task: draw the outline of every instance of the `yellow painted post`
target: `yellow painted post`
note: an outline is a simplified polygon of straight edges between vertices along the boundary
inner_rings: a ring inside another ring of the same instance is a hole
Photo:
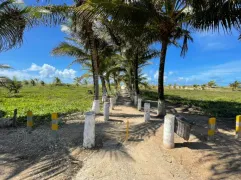
[[[241,138],[241,115],[237,115],[236,118],[236,133],[235,138],[237,138],[237,140],[240,136]]]
[[[27,130],[30,131],[32,130],[33,124],[33,118],[32,120],[33,115],[32,111],[28,111],[27,114]]]
[[[127,120],[126,133],[126,140],[130,139],[129,138],[129,120]]]
[[[212,140],[215,134],[216,124],[216,118],[212,117],[213,118],[209,118],[208,123],[208,140]]]
[[[52,129],[53,131],[57,131],[58,129],[58,114],[56,113],[52,113],[51,120],[52,118]]]

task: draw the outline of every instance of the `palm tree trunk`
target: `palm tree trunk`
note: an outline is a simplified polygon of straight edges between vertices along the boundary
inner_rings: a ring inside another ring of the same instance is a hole
[[[140,94],[138,82],[138,54],[136,54],[136,57],[134,61],[134,86],[136,95],[139,95]]]
[[[101,75],[100,77],[102,85],[102,93],[103,95],[107,95],[108,94],[105,80],[103,76]]]
[[[98,52],[96,42],[94,37],[94,33],[92,29],[92,23],[89,22],[88,25],[88,29],[89,41],[91,53],[93,72],[94,91],[94,100],[99,100],[99,67]]]
[[[165,105],[164,88],[164,76],[165,64],[167,49],[168,45],[168,41],[162,41],[162,46],[160,60],[159,72],[158,81],[158,107],[157,116],[165,116],[166,114]]]

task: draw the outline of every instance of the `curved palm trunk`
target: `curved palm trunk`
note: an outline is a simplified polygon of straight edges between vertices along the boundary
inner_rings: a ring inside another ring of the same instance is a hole
[[[92,23],[89,23],[88,26],[88,30],[89,40],[91,55],[92,60],[93,76],[94,87],[94,91],[95,97],[94,95],[94,100],[99,100],[99,67],[98,52],[96,42],[94,36],[94,34],[92,28]]]
[[[134,61],[134,82],[135,94],[138,95],[140,94],[138,83],[138,55],[136,55],[136,57]]]
[[[159,73],[158,80],[158,105],[157,116],[162,117],[166,115],[165,103],[164,90],[164,75],[165,65],[166,55],[167,51],[168,43],[167,41],[163,41],[162,44],[161,54],[160,59]]]
[[[103,95],[107,95],[108,93],[105,80],[103,76],[101,75],[100,77],[102,85],[102,93]]]

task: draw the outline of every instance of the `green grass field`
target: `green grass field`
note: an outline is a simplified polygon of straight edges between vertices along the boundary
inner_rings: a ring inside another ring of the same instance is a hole
[[[165,92],[165,96],[167,101],[174,104],[193,105],[201,108],[203,112],[207,115],[211,116],[222,117],[234,118],[237,115],[241,114],[241,92],[239,91],[224,90],[220,89],[214,91],[206,90],[172,90],[166,89]],[[150,91],[143,91],[142,93],[145,99],[156,100],[157,100],[157,90],[152,90]]]
[[[4,89],[0,87],[0,109],[1,113],[6,117],[12,117],[14,109],[18,109],[18,119],[20,123],[26,120],[26,113],[29,109],[33,112],[35,120],[48,121],[50,120],[50,114],[54,112],[58,113],[63,114],[74,112],[84,112],[90,110],[93,98],[93,95],[88,94],[87,91],[92,88],[85,87],[81,87],[69,86],[71,87],[63,86],[38,86],[32,87],[23,87],[20,91],[20,93],[15,96],[11,95]]]

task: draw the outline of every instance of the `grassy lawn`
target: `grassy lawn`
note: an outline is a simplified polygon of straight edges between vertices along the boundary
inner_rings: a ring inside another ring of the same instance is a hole
[[[211,116],[222,117],[234,118],[237,115],[241,114],[241,92],[239,91],[234,91],[228,90],[230,91],[219,89],[218,91],[202,90],[176,90],[166,89],[165,92],[165,96],[167,101],[173,104],[193,105],[201,108],[203,112],[207,115]],[[142,93],[144,98],[147,99],[153,100],[157,100],[157,90],[152,90],[148,91],[143,91]]]
[[[92,87],[81,87],[69,86],[71,87],[63,86],[46,86],[42,87],[38,86],[32,86],[28,87],[23,87],[20,91],[20,93],[15,96],[9,95],[6,89],[0,88],[0,109],[1,113],[6,117],[13,117],[13,110],[17,108],[18,110],[18,118],[19,122],[26,121],[26,113],[29,109],[33,112],[35,120],[48,121],[50,120],[50,114],[54,112],[58,113],[63,114],[74,112],[84,112],[90,110],[93,98],[93,95],[88,94],[87,91]]]

